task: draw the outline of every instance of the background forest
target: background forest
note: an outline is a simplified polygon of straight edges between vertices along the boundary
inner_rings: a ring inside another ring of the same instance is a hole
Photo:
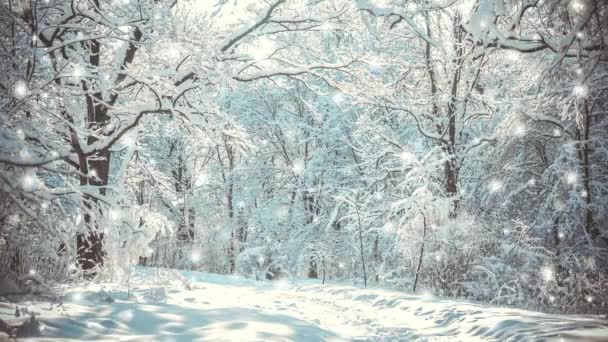
[[[559,312],[607,313],[608,309],[608,2],[599,0],[256,0],[0,0],[0,277],[17,279],[31,270],[53,283],[79,279],[126,279],[135,264],[243,275],[260,280],[297,276],[347,282]]]

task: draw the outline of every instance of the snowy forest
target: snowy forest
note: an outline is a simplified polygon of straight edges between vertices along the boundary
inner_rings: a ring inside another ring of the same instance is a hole
[[[218,289],[231,279],[253,286],[311,286],[317,291],[329,291],[336,283],[358,291],[382,289],[432,302],[447,300],[512,310],[532,310],[557,317],[606,317],[608,309],[608,2],[601,0],[0,0],[0,323],[18,315],[44,318],[44,313],[23,313],[19,301],[53,289],[55,306],[87,298],[66,295],[68,289],[125,304],[137,291],[132,284],[137,277],[155,280],[150,297],[158,300],[162,271],[184,291],[197,289],[191,274],[218,279]],[[86,292],[83,289],[110,283],[125,289],[125,299],[107,289]],[[332,340],[297,334],[286,340]],[[65,329],[48,321],[46,329],[57,335]],[[406,338],[394,330],[386,340]],[[275,340],[276,336],[254,336],[252,340]],[[364,336],[380,341],[380,330]],[[222,340],[248,340],[234,336]]]

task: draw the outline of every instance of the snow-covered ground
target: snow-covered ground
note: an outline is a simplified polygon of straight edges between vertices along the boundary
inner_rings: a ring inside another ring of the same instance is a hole
[[[29,310],[38,311],[43,341],[73,341],[94,340],[119,341],[397,341],[608,341],[608,322],[597,317],[556,315],[419,296],[379,289],[365,289],[341,285],[324,285],[307,282],[258,282],[246,279],[195,272],[180,272],[181,277],[172,271],[140,268],[130,281],[130,286],[111,284],[61,288],[55,289],[63,299],[63,306],[51,306],[50,302],[25,303]],[[0,303],[0,319],[14,321],[15,304]],[[190,291],[183,285],[182,276],[190,282]]]

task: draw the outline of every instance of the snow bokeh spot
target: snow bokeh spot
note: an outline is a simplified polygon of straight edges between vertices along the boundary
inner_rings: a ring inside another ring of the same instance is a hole
[[[503,182],[499,179],[493,179],[489,182],[488,186],[488,190],[492,193],[495,193],[500,192],[503,188]]]
[[[295,160],[293,163],[292,169],[294,173],[299,175],[302,174],[305,168],[304,163],[302,160]]]
[[[567,184],[573,185],[577,183],[578,179],[578,176],[576,172],[572,171],[569,172],[565,174],[565,182],[566,180]]]
[[[571,0],[569,4],[569,9],[570,9],[572,13],[581,15],[582,14],[586,11],[587,7],[588,7],[585,0]]]
[[[524,124],[520,123],[518,123],[514,125],[513,130],[513,135],[516,137],[522,137],[526,135],[527,131],[527,130]]]
[[[196,263],[200,261],[202,257],[201,252],[198,248],[193,248],[193,249],[191,252],[190,258],[192,262]]]
[[[83,299],[83,295],[82,292],[75,292],[71,294],[71,297],[72,301],[81,301]]]
[[[588,96],[589,96],[589,87],[585,84],[578,84],[573,87],[572,93],[575,97],[580,98],[584,98]]]
[[[17,80],[14,85],[13,90],[14,97],[18,99],[22,99],[26,97],[28,94],[28,88],[26,82],[23,80]]]
[[[541,274],[544,280],[547,282],[553,281],[555,278],[555,272],[552,266],[546,266],[541,269]]]
[[[22,176],[21,181],[21,185],[23,189],[24,190],[29,192],[35,190],[37,186],[38,180],[32,170],[29,170]]]

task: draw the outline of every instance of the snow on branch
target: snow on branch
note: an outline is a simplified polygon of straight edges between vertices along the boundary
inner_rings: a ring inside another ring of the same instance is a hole
[[[137,126],[142,117],[147,114],[161,113],[168,114],[172,111],[168,109],[156,108],[149,108],[141,110],[124,125],[123,125],[121,129],[116,130],[113,134],[104,139],[98,141],[83,148],[83,155],[90,156],[102,151],[108,150],[110,147],[120,140],[121,137],[131,129]]]
[[[356,0],[356,4],[358,9],[369,13],[375,16],[382,17],[397,17],[397,21],[405,21],[414,31],[418,36],[430,44],[437,47],[439,45],[421,29],[420,29],[411,16],[403,10],[398,8],[379,7],[374,5],[368,0]]]
[[[220,51],[225,52],[236,44],[245,37],[256,30],[263,25],[268,22],[274,10],[282,4],[286,2],[286,0],[276,0],[264,13],[254,20],[253,24],[244,26],[241,29],[237,30],[221,44]]]
[[[503,0],[482,0],[479,5],[471,15],[468,21],[462,24],[462,28],[467,32],[475,43],[485,48],[495,47],[503,49],[514,50],[525,53],[531,53],[549,49],[556,53],[556,61],[558,62],[565,57],[577,57],[581,56],[588,57],[595,51],[602,50],[608,43],[608,36],[593,39],[583,39],[580,34],[590,22],[597,8],[594,3],[590,2],[590,7],[578,14],[578,18],[565,36],[558,38],[552,38],[548,34],[539,32],[523,34],[517,34],[516,30],[526,9],[541,6],[538,1],[527,1],[522,6],[513,16],[507,18]],[[509,23],[508,29],[501,28],[499,24],[504,16]]]
[[[295,76],[304,74],[309,73],[316,70],[338,70],[349,66],[355,61],[351,61],[344,64],[327,64],[323,63],[319,64],[312,64],[304,66],[299,66],[287,68],[280,68],[268,69],[263,71],[252,73],[248,75],[242,75],[232,76],[236,80],[246,82],[252,81],[260,79],[269,78],[276,76]]]

